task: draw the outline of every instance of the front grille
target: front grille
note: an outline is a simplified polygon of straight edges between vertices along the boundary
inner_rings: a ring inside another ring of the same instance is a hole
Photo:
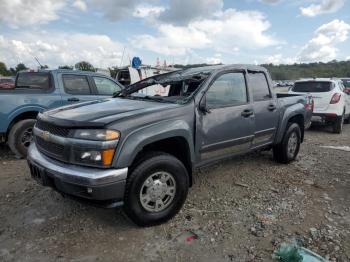
[[[41,130],[50,132],[51,134],[64,137],[67,137],[69,133],[69,129],[68,128],[60,127],[50,123],[46,122],[43,121],[39,119],[36,123],[36,127]]]
[[[55,158],[62,159],[64,158],[64,146],[51,142],[46,141],[40,137],[37,136],[35,137],[36,143],[40,151],[51,156],[54,156]]]

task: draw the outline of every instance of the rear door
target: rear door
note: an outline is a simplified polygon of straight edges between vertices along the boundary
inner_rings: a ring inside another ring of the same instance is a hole
[[[313,97],[314,101],[314,112],[326,111],[327,110],[331,100],[333,94],[332,90],[336,87],[335,86],[333,82],[325,81],[304,81],[300,82],[296,82],[291,90],[291,92],[299,94],[309,94]]]
[[[89,81],[89,77],[85,75],[77,74],[63,74],[61,75],[62,85],[62,96],[63,104],[69,104],[73,103],[93,100],[97,99],[96,95],[92,92],[94,91],[91,81]]]
[[[279,116],[278,114],[276,100],[273,96],[265,72],[249,71],[249,89],[252,94],[253,100],[253,106],[255,117],[255,127],[254,134],[253,147],[255,147],[271,143],[273,142],[274,136],[278,123]]]

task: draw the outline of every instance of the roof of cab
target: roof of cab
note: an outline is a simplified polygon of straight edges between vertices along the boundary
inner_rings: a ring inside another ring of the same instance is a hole
[[[106,77],[111,77],[100,73],[89,71],[74,70],[68,69],[40,69],[38,70],[31,71],[23,70],[25,71],[20,71],[20,73],[31,72],[51,73],[67,73],[74,74],[91,75],[98,75]]]

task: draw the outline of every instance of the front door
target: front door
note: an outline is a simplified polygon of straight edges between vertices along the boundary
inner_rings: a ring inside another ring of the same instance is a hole
[[[62,102],[63,105],[93,100],[97,99],[96,95],[93,93],[93,89],[92,85],[89,80],[88,76],[84,75],[76,74],[72,74],[64,73],[66,74],[62,74],[61,80],[62,79],[61,85],[62,83],[62,90],[61,94],[63,103]]]
[[[244,72],[227,72],[217,76],[212,83],[205,95],[206,105],[208,109],[208,113],[199,113],[198,136],[199,140],[197,140],[200,145],[200,157],[202,162],[210,161],[233,154],[249,150],[253,136],[254,128],[254,118],[253,109],[249,101],[247,91],[246,81]]]

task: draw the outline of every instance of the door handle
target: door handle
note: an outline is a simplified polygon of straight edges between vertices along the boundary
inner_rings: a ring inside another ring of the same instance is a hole
[[[253,115],[253,110],[245,109],[247,110],[242,111],[241,116],[245,117],[246,118],[252,115]]]
[[[68,98],[67,101],[70,102],[79,102],[80,101],[79,98],[78,98],[72,97],[74,98]]]
[[[269,112],[270,111],[274,111],[276,108],[277,107],[273,104],[270,104],[268,107]]]

